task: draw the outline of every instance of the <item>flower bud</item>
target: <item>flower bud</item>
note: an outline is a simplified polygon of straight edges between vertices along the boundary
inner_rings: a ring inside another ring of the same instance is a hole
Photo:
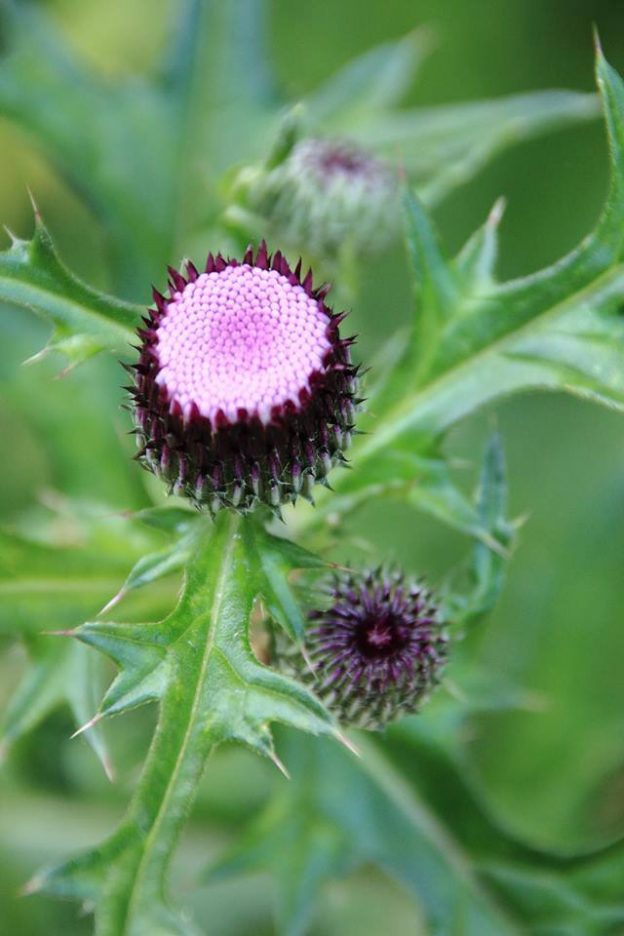
[[[250,208],[268,221],[276,235],[299,250],[317,256],[332,256],[347,241],[361,253],[373,253],[382,249],[393,239],[400,227],[399,197],[397,180],[390,167],[360,148],[349,143],[317,138],[304,138],[296,142],[286,157],[275,166],[257,174],[249,184],[248,197]]]
[[[329,607],[309,612],[310,624],[306,630],[304,653],[278,633],[275,639],[275,659],[279,668],[307,684],[343,724],[370,729],[381,729],[388,723],[406,714],[416,712],[438,683],[447,655],[447,640],[440,617],[430,594],[422,585],[406,579],[401,573],[387,574],[380,570],[336,574],[329,589]]]

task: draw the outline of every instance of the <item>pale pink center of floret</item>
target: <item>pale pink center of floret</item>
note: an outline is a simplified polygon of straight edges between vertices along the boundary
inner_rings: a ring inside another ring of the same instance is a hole
[[[291,284],[283,275],[244,264],[200,276],[174,296],[158,326],[156,352],[160,366],[156,381],[167,389],[170,401],[177,401],[187,416],[194,401],[202,415],[213,421],[221,409],[230,422],[235,422],[242,408],[266,424],[270,420],[272,408],[290,401],[300,408],[300,390],[310,390],[309,379],[313,372],[323,370],[323,360],[330,346],[327,330],[329,318],[317,301],[310,297],[302,286]]]

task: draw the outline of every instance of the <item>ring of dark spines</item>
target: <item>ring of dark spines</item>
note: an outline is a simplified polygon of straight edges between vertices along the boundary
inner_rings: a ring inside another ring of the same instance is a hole
[[[137,332],[141,341],[139,361],[130,367],[136,383],[127,389],[132,395],[139,449],[136,459],[167,483],[169,492],[187,496],[198,507],[207,508],[213,514],[225,506],[247,511],[261,501],[278,512],[281,504],[295,501],[299,494],[312,502],[312,488],[318,482],[327,485],[327,476],[334,464],[346,464],[344,453],[354,431],[354,411],[361,400],[356,397],[358,367],[351,364],[350,349],[356,337],[340,338],[339,327],[347,313],[334,314],[324,302],[330,287],[326,283],[315,290],[311,271],[301,278],[301,259],[293,271],[280,251],[270,255],[263,240],[255,254],[250,246],[241,262],[261,269],[278,271],[292,285],[301,285],[327,317],[327,337],[331,345],[323,361],[323,369],[308,376],[310,390],[301,389],[297,406],[293,400],[273,408],[269,424],[239,408],[237,422],[231,423],[221,409],[212,423],[193,403],[186,417],[178,401],[170,400],[167,388],[155,382],[160,368],[156,350],[158,326],[175,294],[197,279],[199,271],[192,262],[185,263],[185,276],[169,266],[169,299],[153,288],[154,303]],[[239,266],[239,261],[209,254],[204,269],[206,273],[221,272],[228,266]]]

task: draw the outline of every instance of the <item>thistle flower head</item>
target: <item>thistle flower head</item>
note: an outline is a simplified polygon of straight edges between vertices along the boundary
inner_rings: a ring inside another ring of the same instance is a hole
[[[280,237],[298,248],[316,255],[332,255],[347,240],[360,252],[372,253],[386,246],[399,227],[399,204],[397,180],[390,167],[364,150],[348,142],[316,138],[303,138],[294,145],[283,161],[258,177],[249,196],[252,208],[267,217]]]
[[[356,369],[350,363],[350,339],[340,339],[339,326],[344,315],[334,315],[324,302],[328,287],[313,288],[311,272],[301,279],[300,263],[294,272],[279,251],[270,256],[263,242],[256,254],[248,250],[242,262],[210,255],[203,271],[188,263],[185,276],[171,269],[169,297],[154,292],[155,304],[139,333],[142,342],[132,390],[140,446],[139,457],[145,466],[169,482],[170,488],[215,511],[226,505],[248,510],[260,501],[274,508],[301,495],[310,497],[313,483],[324,480],[332,465],[343,460],[353,427]]]
[[[400,573],[389,575],[380,570],[336,575],[329,589],[330,602],[327,609],[310,611],[305,644],[307,659],[294,647],[278,639],[277,661],[284,669],[306,682],[343,723],[366,728],[381,728],[401,715],[416,711],[438,682],[446,657],[446,639],[438,612],[428,591],[416,582],[409,581]]]

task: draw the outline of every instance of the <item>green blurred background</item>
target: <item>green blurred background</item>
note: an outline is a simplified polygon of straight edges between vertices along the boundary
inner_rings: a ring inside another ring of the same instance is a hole
[[[624,834],[624,422],[616,415],[567,398],[539,396],[497,406],[496,415],[507,445],[513,515],[528,515],[502,600],[479,635],[483,665],[531,690],[530,710],[504,711],[473,719],[469,729],[470,767],[487,808],[519,838],[533,845],[576,854]],[[427,105],[552,87],[593,88],[591,25],[597,23],[608,58],[621,72],[624,68],[624,3],[616,0],[394,0],[385,4],[348,0],[274,0],[270,36],[278,75],[293,96],[307,91],[354,54],[424,23],[433,28],[439,47],[424,66],[409,103]],[[59,381],[52,363],[23,368],[21,362],[41,347],[47,328],[22,312],[2,309],[0,366],[1,522],[10,523],[34,506],[41,492],[54,490],[123,508],[140,505],[146,497],[138,469],[129,468],[116,365],[102,361]],[[139,713],[111,726],[110,737],[120,769],[120,788],[109,788],[83,742],[68,742],[70,719],[60,713],[18,746],[0,782],[0,933],[10,936],[90,932],[74,907],[16,898],[18,886],[43,862],[95,841],[112,828],[137,773],[149,733],[151,714]],[[435,214],[448,249],[457,249],[502,193],[509,200],[501,237],[500,275],[506,278],[536,270],[571,248],[592,226],[607,188],[607,161],[603,126],[597,121],[525,143],[495,160],[476,180],[450,197]],[[99,234],[90,216],[22,135],[0,120],[0,215],[11,229],[26,237],[32,221],[26,186],[34,191],[66,262],[92,282],[107,286]],[[147,69],[160,56],[177,3],[163,0],[58,0],[46,4],[79,50],[109,75]],[[241,752],[225,751],[211,762],[196,816],[185,840],[178,872],[183,890],[188,876],[235,835],[239,822],[259,808],[275,781],[267,767]],[[332,885],[320,910],[314,934],[414,933],[420,930],[418,911],[396,885],[371,872]],[[368,507],[351,524],[407,566],[436,579],[467,547],[460,537],[398,506]],[[410,309],[403,257],[370,266],[355,311],[363,358],[374,351],[390,325],[407,319]],[[251,877],[242,883],[206,887],[193,898],[201,915],[209,906],[213,932],[221,935],[272,933],[270,881]],[[492,414],[487,412],[454,432],[448,450],[467,462],[466,484],[470,485]],[[0,702],[17,681],[24,659],[11,647],[0,664]],[[80,415],[80,424],[66,420],[69,410]]]

